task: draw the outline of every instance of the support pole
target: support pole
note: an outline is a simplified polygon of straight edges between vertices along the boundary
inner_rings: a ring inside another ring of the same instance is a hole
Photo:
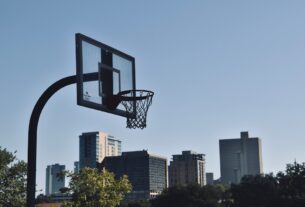
[[[45,90],[36,103],[32,112],[29,124],[28,137],[28,157],[27,186],[27,207],[35,207],[36,180],[36,168],[37,146],[37,129],[40,115],[45,105],[52,95],[54,95],[57,91],[66,86],[73,84],[77,82],[77,76],[76,75],[72,76],[69,76],[57,81]],[[84,82],[98,80],[98,73],[91,73],[87,74],[84,74],[83,79]]]

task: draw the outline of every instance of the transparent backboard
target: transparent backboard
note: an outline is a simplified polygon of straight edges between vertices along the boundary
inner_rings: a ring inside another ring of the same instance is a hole
[[[129,90],[136,90],[135,81],[135,59],[131,56],[86,36],[78,33],[76,36],[76,58],[77,80],[77,104],[86,107],[122,116],[127,117],[128,115],[123,107],[119,105],[117,109],[111,110],[106,105],[108,98],[119,93],[119,92]],[[89,80],[85,77],[89,75],[94,78]]]

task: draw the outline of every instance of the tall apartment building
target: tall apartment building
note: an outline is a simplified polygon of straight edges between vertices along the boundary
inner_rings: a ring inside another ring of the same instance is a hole
[[[219,140],[220,156],[221,180],[223,184],[239,183],[241,179],[244,175],[254,175],[263,173],[262,154],[262,147],[261,140],[257,137],[250,138],[248,132],[241,132],[241,138]]]
[[[180,185],[184,186],[190,184],[198,184],[202,186],[206,184],[205,169],[205,155],[203,154],[199,154],[195,152],[191,151],[183,151],[181,155],[173,155],[173,158],[169,166],[169,187]]]
[[[127,195],[127,200],[151,199],[162,192],[167,186],[167,159],[163,157],[151,154],[144,150],[142,151],[123,152],[121,156],[111,157],[106,157],[102,163],[102,167],[114,173],[118,178],[124,176],[122,175],[127,175],[133,187],[133,191]]]
[[[79,161],[75,161],[74,164],[74,173],[79,173]]]
[[[206,184],[209,185],[214,185],[214,174],[210,172],[207,172],[206,175]]]
[[[55,165],[48,165],[46,169],[46,185],[45,194],[48,196],[54,194],[59,194],[61,188],[65,187],[65,177],[61,178],[57,175],[65,170],[65,165],[53,164]]]
[[[83,133],[79,137],[79,168],[88,167],[95,168],[97,167],[97,163],[101,163],[106,156],[117,156],[121,155],[121,141],[106,133],[102,132],[89,132],[87,133]]]

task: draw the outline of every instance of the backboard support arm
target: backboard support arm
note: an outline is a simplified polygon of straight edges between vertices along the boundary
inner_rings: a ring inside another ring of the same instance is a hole
[[[69,76],[61,79],[54,83],[45,90],[36,103],[34,107],[30,118],[28,134],[28,159],[27,161],[28,165],[27,170],[28,168],[27,175],[27,207],[35,207],[36,179],[36,173],[37,151],[37,131],[40,115],[43,109],[47,102],[57,91],[66,86],[77,83],[77,75],[72,75],[74,76]],[[89,73],[82,76],[84,77],[83,81],[85,82],[98,80],[98,73]]]

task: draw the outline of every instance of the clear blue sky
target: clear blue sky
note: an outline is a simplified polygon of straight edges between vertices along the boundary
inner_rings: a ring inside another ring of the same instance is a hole
[[[75,45],[74,34],[80,32],[132,55],[136,58],[137,88],[150,89],[156,92],[148,117],[148,127],[143,130],[126,130],[125,118],[76,106],[76,86],[66,87],[52,97],[43,111],[39,124],[37,177],[38,189],[44,189],[45,169],[48,164],[59,163],[67,165],[68,169],[72,169],[74,161],[78,159],[78,137],[82,132],[102,130],[115,136],[123,141],[123,151],[148,149],[150,152],[168,157],[189,149],[206,154],[207,170],[219,175],[219,154],[218,139],[239,137],[240,131],[249,131],[250,135],[262,138],[264,172],[274,172],[285,169],[285,164],[296,160],[300,162],[305,161],[305,28],[305,2],[301,0],[236,0],[228,1],[208,0],[186,1],[174,0],[164,1],[160,0],[152,1],[135,0],[127,1],[25,1],[1,0],[0,5],[0,64],[1,72],[0,145],[12,151],[17,150],[18,158],[26,160],[28,122],[34,104],[45,89],[58,79],[75,74]]]

